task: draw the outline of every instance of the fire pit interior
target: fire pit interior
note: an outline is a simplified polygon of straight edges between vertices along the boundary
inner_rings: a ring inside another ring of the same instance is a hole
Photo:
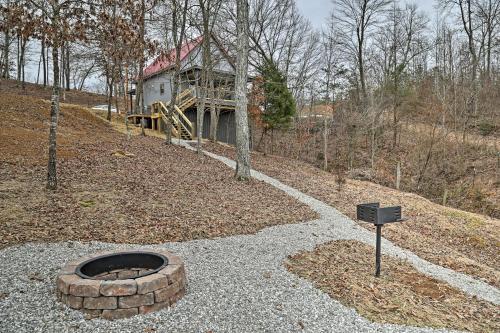
[[[157,272],[164,268],[168,263],[168,258],[161,254],[145,252],[124,252],[100,256],[86,261],[80,264],[76,270],[76,274],[85,279],[111,280],[140,277],[152,274]]]
[[[88,318],[101,317],[107,319],[118,319],[151,312],[173,305],[185,294],[186,281],[184,265],[180,258],[165,250],[149,250],[145,251],[129,251],[123,252],[111,251],[103,252],[76,260],[67,264],[60,272],[57,278],[57,291],[59,299],[69,307],[83,311]]]

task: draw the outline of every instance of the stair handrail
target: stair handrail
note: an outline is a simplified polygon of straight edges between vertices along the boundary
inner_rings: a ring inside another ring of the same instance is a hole
[[[158,112],[161,116],[164,122],[172,122],[168,119],[170,118],[164,113],[163,109],[167,110],[164,104],[160,102],[156,102],[156,104],[160,105],[160,108],[157,110],[160,112]],[[173,125],[171,129],[174,135],[174,136],[178,137],[180,136],[179,132],[175,126],[174,127]],[[179,121],[173,117],[171,117],[172,121],[177,125],[177,121]]]
[[[185,115],[182,111],[177,105],[174,105],[174,108],[177,114],[180,115],[183,120],[187,123],[191,130],[190,132],[191,134],[193,129],[193,125],[192,123]]]
[[[161,106],[160,110],[162,115],[163,118],[164,116],[164,120],[172,119],[172,123],[173,121],[178,127],[179,125],[182,127],[193,137],[193,130],[194,130],[192,122],[188,119],[185,115],[177,106],[178,105],[174,105],[175,114],[173,114],[170,118],[166,116],[162,109],[166,110],[168,115],[169,114],[168,109],[162,101],[158,101],[157,103]],[[184,120],[189,127],[188,129],[184,122],[179,119],[179,116]],[[176,114],[176,117],[172,116]]]
[[[194,125],[184,113],[179,106],[188,105],[190,101],[194,102],[196,98],[193,95],[193,91],[191,87],[182,91],[176,98],[176,102],[173,106],[173,112],[170,112],[169,109],[171,102],[164,103],[164,102],[159,100],[153,103],[152,104],[153,108],[153,112],[160,113],[162,119],[166,122],[170,121],[175,125],[173,129],[180,135],[182,131],[180,129],[176,130],[175,126],[181,127],[192,137],[194,137]],[[187,97],[189,98],[183,101]]]

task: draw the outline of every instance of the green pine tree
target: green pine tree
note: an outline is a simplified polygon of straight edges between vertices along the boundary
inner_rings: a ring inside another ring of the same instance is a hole
[[[285,78],[273,62],[268,61],[261,69],[261,74],[264,79],[263,89],[265,96],[264,111],[262,115],[262,121],[266,124],[268,129],[281,129],[289,127],[292,119],[296,111],[296,107],[294,99],[287,86]]]

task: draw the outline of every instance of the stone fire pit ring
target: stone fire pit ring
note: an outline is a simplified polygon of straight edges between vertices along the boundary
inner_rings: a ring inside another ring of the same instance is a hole
[[[184,266],[181,258],[165,250],[134,250],[132,251],[109,251],[101,252],[72,261],[66,264],[58,274],[56,281],[57,295],[60,301],[73,309],[83,311],[88,319],[99,317],[110,320],[130,317],[139,314],[144,314],[162,309],[173,305],[184,296],[186,288],[186,278]]]

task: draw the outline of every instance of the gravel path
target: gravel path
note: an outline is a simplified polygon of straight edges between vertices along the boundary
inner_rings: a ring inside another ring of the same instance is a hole
[[[11,333],[34,332],[259,332],[446,332],[444,331],[368,322],[353,310],[342,305],[314,287],[308,282],[288,272],[282,265],[288,255],[304,250],[311,250],[315,245],[336,239],[355,239],[373,243],[373,235],[330,207],[320,202],[259,173],[254,173],[254,177],[267,181],[309,205],[322,215],[321,219],[306,223],[285,225],[267,228],[254,235],[244,235],[208,240],[201,240],[178,243],[168,243],[147,248],[167,248],[182,256],[185,262],[188,276],[188,293],[175,307],[155,313],[112,322],[100,319],[84,320],[80,312],[71,310],[56,301],[54,279],[60,267],[68,261],[100,250],[129,248],[133,245],[70,242],[50,244],[28,244],[7,248],[0,251],[0,332]],[[392,254],[406,256],[419,269],[431,275],[440,277],[469,292],[498,303],[498,290],[461,275],[430,264],[386,242],[383,246]]]
[[[382,252],[386,254],[405,259],[411,263],[416,269],[425,274],[446,282],[470,295],[475,296],[493,303],[500,306],[500,290],[482,281],[473,278],[467,275],[434,264],[422,259],[410,251],[400,248],[389,241],[383,238],[382,247]],[[308,205],[320,215],[322,220],[328,221],[335,226],[336,239],[351,239],[360,241],[369,245],[373,246],[374,242],[374,233],[359,226],[355,222],[332,207],[297,190],[284,184],[277,180],[252,169],[252,177],[263,181],[272,185],[277,188],[282,190],[299,201]],[[235,162],[229,159],[209,152],[204,152],[209,156],[222,162],[234,169],[235,167]],[[191,146],[185,145],[186,148],[194,150]]]

